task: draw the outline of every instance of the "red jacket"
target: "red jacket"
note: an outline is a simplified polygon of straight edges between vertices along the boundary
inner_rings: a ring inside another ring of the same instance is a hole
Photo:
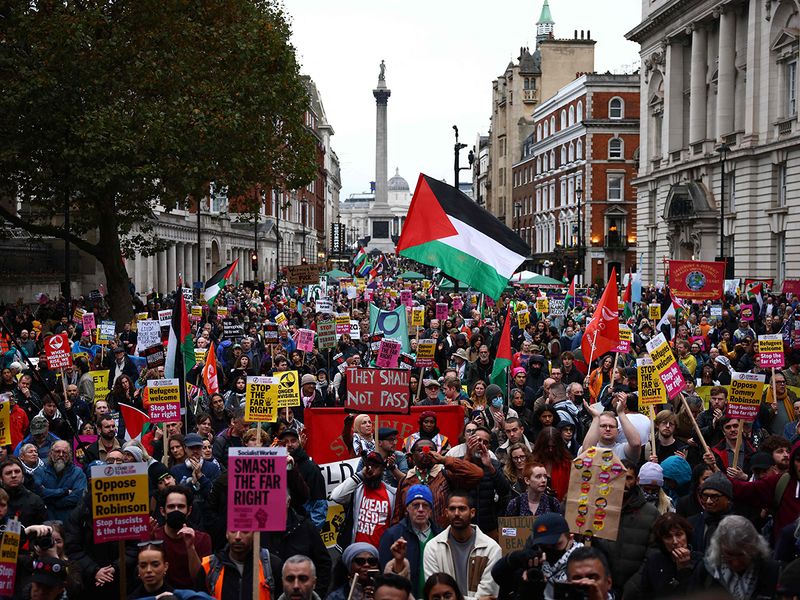
[[[29,420],[25,411],[15,403],[12,406],[10,413],[10,426],[11,442],[12,448],[16,448],[19,443],[28,435]]]
[[[794,464],[795,457],[800,449],[800,442],[796,442],[792,449],[789,465],[789,480],[782,496],[776,507],[775,498],[775,493],[781,474],[773,473],[760,480],[751,482],[733,481],[734,501],[748,504],[758,508],[770,508],[774,516],[773,543],[785,526],[796,521],[800,513],[800,486]]]

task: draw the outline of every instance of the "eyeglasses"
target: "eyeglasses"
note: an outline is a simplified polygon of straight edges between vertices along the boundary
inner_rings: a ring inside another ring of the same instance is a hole
[[[719,500],[724,495],[720,494],[716,494],[702,493],[700,495],[701,500],[703,500],[710,503],[713,503]]]
[[[617,425],[613,424],[601,424],[600,423],[599,428],[604,429],[617,429]]]
[[[370,556],[371,557],[355,557],[352,562],[358,566],[363,566],[367,565],[372,566],[377,566],[379,561],[375,558]]]
[[[523,456],[512,457],[512,460],[515,462],[525,462],[527,458],[527,457],[523,455]]]
[[[125,461],[124,460],[121,456],[120,458],[107,458],[106,461],[107,464],[121,464]]]
[[[147,541],[139,542],[136,547],[143,548],[150,546],[159,546],[163,544],[165,540],[145,540]]]

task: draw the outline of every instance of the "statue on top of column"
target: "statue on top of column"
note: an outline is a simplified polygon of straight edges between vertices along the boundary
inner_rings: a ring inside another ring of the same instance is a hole
[[[379,82],[380,81],[385,81],[385,73],[386,67],[385,62],[383,59],[380,64]]]

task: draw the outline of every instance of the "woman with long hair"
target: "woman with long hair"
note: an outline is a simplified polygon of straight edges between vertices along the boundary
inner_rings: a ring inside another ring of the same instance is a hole
[[[353,425],[353,440],[352,445],[353,451],[356,457],[360,457],[375,450],[376,441],[373,429],[373,424],[370,416],[366,414],[360,414],[355,419]]]
[[[487,407],[486,388],[486,383],[482,380],[478,379],[473,385],[469,400],[473,410],[483,410]]]
[[[198,413],[195,418],[196,426],[196,433],[204,440],[208,439],[213,440],[214,434],[211,416],[205,413]]]
[[[612,385],[612,375],[614,359],[611,353],[601,356],[598,367],[592,370],[588,378],[588,385],[591,403],[596,403],[601,396],[604,390],[607,386]]]
[[[512,498],[522,494],[526,490],[527,486],[524,480],[525,476],[525,466],[531,458],[531,453],[525,444],[520,442],[510,445],[507,452],[508,459],[503,468],[504,473],[511,486]]]
[[[225,400],[221,393],[215,393],[211,395],[209,402],[209,412],[208,414],[212,424],[212,429],[214,437],[229,427],[232,419],[232,415],[225,407]]]
[[[441,572],[437,572],[430,575],[426,581],[423,590],[423,600],[465,600],[455,579],[449,574]]]
[[[547,492],[548,484],[547,470],[543,464],[532,459],[525,464],[523,471],[525,487],[523,493],[509,501],[505,512],[506,516],[537,516],[549,512],[560,513],[561,507],[559,500]]]
[[[183,464],[187,457],[186,447],[184,443],[184,436],[181,434],[177,434],[169,438],[168,455],[167,465],[170,469],[177,464]]]
[[[542,464],[545,468],[550,481],[550,485],[557,499],[563,502],[566,496],[573,456],[568,451],[559,431],[553,427],[545,427],[536,438],[532,454],[532,460]]]

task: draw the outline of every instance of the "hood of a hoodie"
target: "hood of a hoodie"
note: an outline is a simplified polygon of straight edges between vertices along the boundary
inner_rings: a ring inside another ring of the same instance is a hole
[[[800,441],[797,441],[792,447],[790,456],[789,465],[789,471],[790,478],[797,480],[798,478],[795,466],[795,460],[800,452]]]
[[[640,486],[636,485],[631,491],[631,493],[627,500],[628,501],[623,500],[622,512],[628,512],[640,509],[647,501],[645,496]]]

